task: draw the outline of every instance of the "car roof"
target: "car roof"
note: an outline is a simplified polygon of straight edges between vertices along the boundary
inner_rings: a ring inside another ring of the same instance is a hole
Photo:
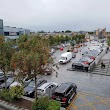
[[[56,88],[55,92],[60,93],[64,93],[67,88],[73,83],[71,82],[66,82],[68,83],[63,83],[57,88]]]
[[[39,87],[37,88],[43,90],[51,84],[53,84],[57,86],[59,84],[52,82],[47,82],[49,83],[45,83]]]
[[[66,52],[61,55],[62,57],[66,56],[72,52]]]

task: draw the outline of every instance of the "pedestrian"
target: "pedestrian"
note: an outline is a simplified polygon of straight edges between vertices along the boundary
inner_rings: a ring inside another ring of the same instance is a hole
[[[58,77],[58,72],[56,72],[56,77]]]
[[[105,67],[105,65],[102,61],[101,66],[101,68],[104,69]]]
[[[88,72],[88,67],[85,67],[86,72]]]
[[[58,65],[56,65],[56,68],[59,69]]]

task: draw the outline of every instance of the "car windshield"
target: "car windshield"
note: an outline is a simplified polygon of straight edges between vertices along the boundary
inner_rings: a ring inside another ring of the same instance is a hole
[[[35,87],[35,81],[33,81],[27,86],[31,87]]]
[[[7,78],[7,82],[13,82],[13,78],[9,78],[8,80]]]
[[[88,61],[91,60],[87,57],[84,57],[80,60],[83,61]]]
[[[61,57],[61,60],[65,60],[65,57]]]

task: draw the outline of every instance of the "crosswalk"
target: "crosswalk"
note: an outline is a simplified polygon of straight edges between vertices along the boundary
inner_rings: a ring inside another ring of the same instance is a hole
[[[95,74],[105,75],[109,76],[110,74],[110,59],[101,59],[99,63],[97,63],[99,64],[95,66],[93,71],[90,73]],[[105,68],[103,70],[101,67],[101,63],[102,61],[105,65]]]

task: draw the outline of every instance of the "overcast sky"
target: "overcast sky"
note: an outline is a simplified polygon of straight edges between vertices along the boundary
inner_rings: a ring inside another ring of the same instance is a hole
[[[110,0],[0,0],[0,19],[3,19],[4,21],[4,25],[19,27],[28,28],[35,31],[39,31],[41,30],[48,31],[52,31],[56,30],[57,31],[67,30],[77,31],[82,30],[89,31],[94,30],[98,28],[104,28],[106,27],[110,32]]]

